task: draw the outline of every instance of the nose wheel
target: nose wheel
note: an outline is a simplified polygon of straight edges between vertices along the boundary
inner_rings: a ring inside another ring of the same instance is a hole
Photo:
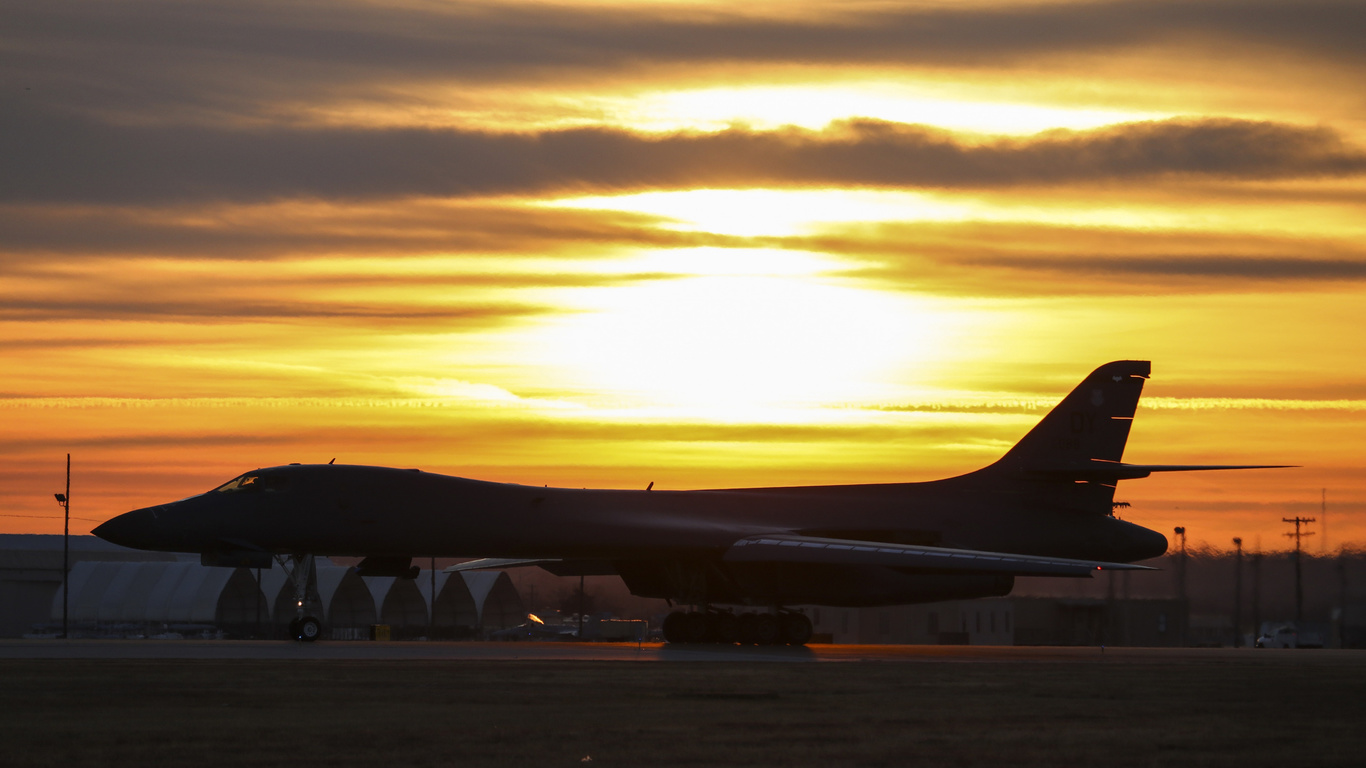
[[[322,630],[321,621],[308,615],[300,618],[297,617],[291,621],[289,626],[290,636],[297,641],[306,642],[315,642],[321,634]]]
[[[314,556],[310,554],[285,556],[277,555],[276,559],[289,578],[294,589],[294,602],[296,614],[289,624],[289,637],[300,642],[313,642],[319,639],[322,633],[322,621],[309,613],[308,608],[321,605],[321,599],[318,593],[314,573]]]

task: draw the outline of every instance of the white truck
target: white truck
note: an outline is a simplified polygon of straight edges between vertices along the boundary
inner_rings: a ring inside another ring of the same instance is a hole
[[[1299,628],[1293,623],[1276,625],[1268,625],[1264,624],[1262,634],[1255,640],[1255,648],[1320,648],[1324,646],[1323,637],[1321,633]]]

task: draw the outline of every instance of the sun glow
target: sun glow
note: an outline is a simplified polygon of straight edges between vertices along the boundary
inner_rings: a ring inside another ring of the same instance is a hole
[[[885,221],[962,220],[970,215],[972,208],[964,203],[948,201],[929,194],[854,190],[787,190],[759,189],[737,190],[698,189],[611,196],[597,196],[545,201],[542,205],[580,209],[615,210],[653,215],[669,220],[664,226],[687,231],[702,231],[735,236],[780,236],[810,233],[828,224]]]
[[[983,135],[1026,135],[1056,128],[1083,130],[1112,124],[1165,118],[1166,114],[1120,110],[1068,108],[1024,103],[956,100],[933,95],[918,87],[878,81],[729,88],[725,87],[657,92],[631,99],[602,100],[604,112],[635,129],[657,131],[696,130],[724,130],[738,125],[765,130],[788,124],[815,130],[852,116],[928,126]]]
[[[565,379],[588,391],[611,393],[626,403],[685,407],[714,419],[753,419],[754,409],[813,406],[882,399],[892,395],[893,368],[913,362],[931,363],[956,330],[951,315],[938,312],[928,301],[856,288],[816,276],[721,274],[652,282],[630,287],[590,291],[588,312],[563,320],[541,338],[544,359],[553,360]]]
[[[843,226],[884,222],[1025,222],[1075,226],[1177,229],[1203,227],[1230,215],[1227,211],[1204,209],[1176,211],[1155,206],[1111,206],[1074,200],[1014,200],[942,193],[927,193],[884,190],[792,190],[760,189],[738,190],[698,189],[548,200],[536,205],[563,208],[619,211],[660,217],[660,228],[743,237],[778,237],[808,235]]]
[[[788,125],[818,131],[837,121],[867,119],[927,126],[964,134],[987,137],[1028,135],[1052,129],[1086,130],[1114,124],[1170,118],[1175,113],[1029,103],[1018,99],[1021,94],[980,91],[981,98],[964,98],[965,82],[935,83],[922,78],[914,84],[882,80],[808,82],[731,87],[654,87],[626,94],[589,85],[583,90],[568,89],[560,82],[551,90],[529,89],[514,94],[500,87],[484,87],[466,82],[427,84],[411,88],[389,88],[384,109],[375,109],[374,96],[302,102],[282,109],[281,115],[303,124],[385,127],[421,126],[486,130],[560,129],[607,125],[645,132],[718,131],[739,127],[765,131]]]

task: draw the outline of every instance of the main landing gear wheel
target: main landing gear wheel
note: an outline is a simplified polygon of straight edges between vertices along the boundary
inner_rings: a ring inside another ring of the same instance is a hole
[[[291,628],[294,635],[295,639],[304,642],[314,642],[321,636],[321,622],[316,618],[309,616],[302,617],[304,618],[294,620],[291,624]]]
[[[781,641],[789,645],[802,646],[810,642],[813,632],[812,622],[802,613],[782,613],[779,618]]]
[[[687,623],[686,614],[681,612],[671,612],[664,620],[661,627],[662,634],[666,642],[673,644],[688,642],[686,638],[684,625]]]
[[[757,614],[747,614],[741,619],[740,632],[740,640],[741,644],[774,645],[780,643],[780,626],[777,617],[768,613],[759,613]],[[753,617],[749,622],[744,621]]]
[[[738,636],[738,620],[733,613],[714,611],[695,611],[693,612],[673,612],[666,617],[661,628],[666,641],[672,643],[735,643]]]
[[[685,615],[684,628],[684,642],[699,643],[707,643],[712,640],[708,614],[703,612],[691,612]]]
[[[710,631],[711,637],[714,642],[722,644],[735,644],[739,638],[739,618],[732,613],[726,612],[718,612],[709,615]]]
[[[701,644],[705,643],[753,645],[787,645],[802,646],[811,640],[813,629],[810,620],[800,612],[786,611],[777,614],[767,613],[746,613],[739,615],[726,611],[711,610],[687,612],[676,611],[669,614],[664,620],[661,628],[665,641],[672,644]]]

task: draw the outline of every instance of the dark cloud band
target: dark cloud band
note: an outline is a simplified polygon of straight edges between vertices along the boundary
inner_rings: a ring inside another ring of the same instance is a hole
[[[1331,130],[1243,120],[1180,120],[1129,124],[1085,132],[1055,132],[1024,139],[968,145],[937,129],[874,121],[851,121],[817,132],[796,129],[646,136],[615,129],[589,128],[528,134],[501,134],[447,130],[277,129],[234,131],[192,127],[135,127],[102,125],[79,119],[11,119],[0,126],[9,146],[0,165],[0,201],[15,203],[64,202],[161,202],[195,200],[239,200],[572,194],[708,187],[739,188],[796,186],[910,188],[979,188],[1087,183],[1177,174],[1236,179],[1275,179],[1351,175],[1366,171],[1366,153],[1348,146]]]
[[[642,64],[693,66],[741,63],[836,66],[1006,66],[1064,56],[1194,41],[1203,46],[1227,44],[1230,50],[1288,50],[1301,57],[1360,65],[1366,60],[1360,38],[1366,10],[1355,0],[1203,0],[949,5],[896,7],[839,3],[800,15],[783,6],[773,14],[623,7],[585,8],[518,3],[386,4],[367,2],[168,2],[164,0],[72,4],[19,0],[6,4],[7,59],[37,82],[78,89],[85,98],[113,107],[153,103],[262,103],[282,94],[318,96],[393,80],[398,73],[414,81],[478,82],[571,79],[638,68]],[[91,83],[91,72],[105,73],[107,81]]]

